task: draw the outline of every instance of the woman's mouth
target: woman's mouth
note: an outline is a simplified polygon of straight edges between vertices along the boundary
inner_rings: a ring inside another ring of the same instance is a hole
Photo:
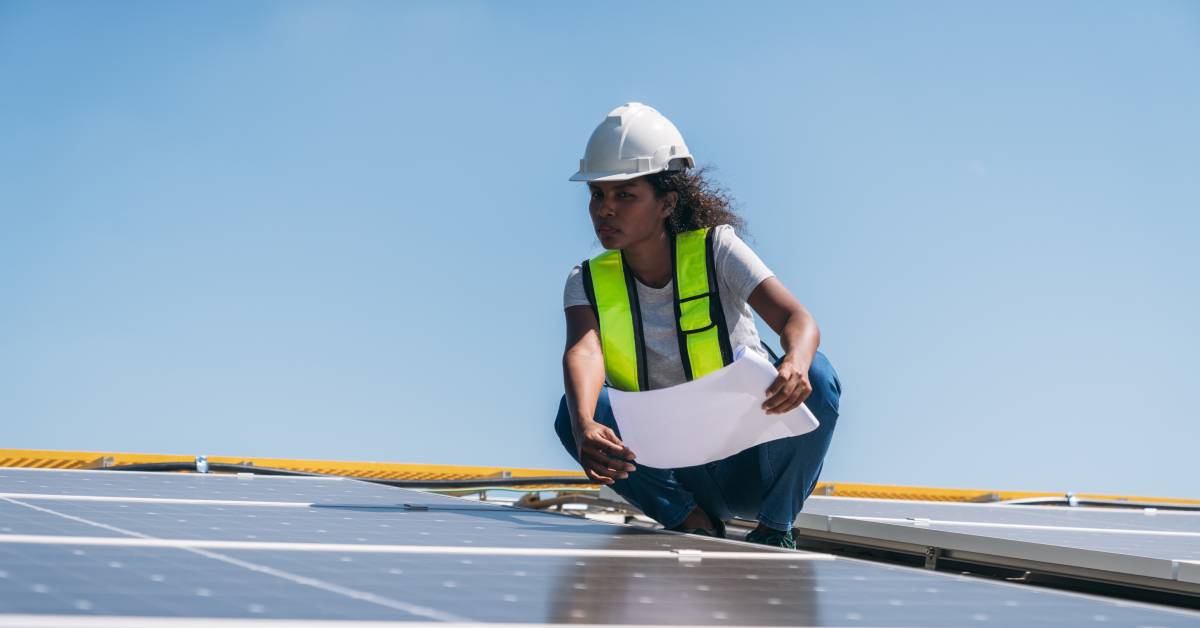
[[[606,235],[612,235],[618,232],[618,230],[610,226],[597,226],[596,229],[596,233],[601,236]]]

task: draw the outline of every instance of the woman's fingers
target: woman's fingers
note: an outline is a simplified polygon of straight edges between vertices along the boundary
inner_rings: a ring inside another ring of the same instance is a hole
[[[600,475],[593,470],[585,466],[584,471],[587,478],[592,481],[600,484],[609,485],[615,483],[612,478]]]
[[[808,397],[811,393],[811,387],[806,382],[802,381],[795,389],[787,401],[782,407],[778,409],[778,413],[786,413],[799,407]]]
[[[633,465],[609,455],[601,448],[596,449],[585,449],[583,456],[597,465],[606,470],[610,470],[614,473],[626,474],[636,468]]]
[[[802,402],[798,394],[790,398],[786,404],[777,411],[781,414],[789,412],[799,407]]]
[[[583,466],[601,476],[613,479],[623,479],[628,477],[628,473],[620,469],[613,467],[610,462],[603,458],[592,453],[588,453],[583,456]]]
[[[625,466],[623,462],[609,456],[601,450],[593,449],[586,449],[582,452],[584,457],[606,467],[619,470]]]
[[[765,393],[768,398],[774,397],[776,395],[784,388],[788,381],[788,376],[781,372],[775,379],[770,386],[766,389]],[[766,408],[766,404],[764,404],[764,409]]]
[[[769,414],[780,412],[781,408],[785,407],[790,400],[795,389],[794,386],[789,385],[778,391],[764,402],[763,409]]]
[[[613,456],[631,460],[636,458],[634,452],[627,447],[622,442],[611,429],[606,428],[602,434],[606,443],[610,449],[609,454]]]
[[[762,405],[763,410],[769,414],[786,413],[796,408],[810,396],[812,389],[806,375],[785,365],[781,368],[778,376],[766,392],[768,398]]]
[[[790,389],[793,384],[791,370],[785,365],[772,383],[765,391],[767,399],[762,405],[762,409],[768,413],[772,413],[788,399]]]
[[[598,481],[604,484],[613,484],[617,480],[622,478],[609,475],[592,468],[585,468],[585,474],[593,481]]]
[[[765,411],[770,414],[775,413],[785,413],[795,409],[809,397],[812,391],[811,386],[803,381],[788,387],[780,391],[774,396],[767,400],[763,405]]]
[[[798,407],[802,403],[812,394],[812,385],[805,379],[798,388],[794,407]]]
[[[629,462],[635,458],[634,453],[627,447],[613,434],[609,433],[605,435],[603,434],[595,441],[588,443],[594,446],[596,451],[614,460],[623,464],[627,471],[632,471],[636,468]]]

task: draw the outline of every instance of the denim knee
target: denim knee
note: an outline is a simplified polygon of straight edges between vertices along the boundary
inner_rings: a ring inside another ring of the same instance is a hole
[[[573,458],[578,462],[578,454],[577,447],[570,422],[570,418],[565,395],[562,396],[555,422],[555,430],[562,444],[569,454]]]
[[[841,385],[837,373],[825,355],[818,351],[815,355],[809,371],[809,378],[812,388],[812,392],[806,402],[810,410],[820,418],[822,414],[830,412],[835,419],[839,412]]]

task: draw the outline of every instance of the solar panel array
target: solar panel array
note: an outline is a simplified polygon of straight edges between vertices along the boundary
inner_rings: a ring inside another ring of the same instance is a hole
[[[795,524],[806,531],[961,552],[988,557],[992,563],[1036,567],[1040,570],[1068,574],[1088,572],[1098,579],[1143,585],[1200,596],[1200,512],[1142,508],[1055,507],[1000,504],[973,504],[816,497],[810,498]]]
[[[1046,626],[1197,626],[1197,613],[843,558],[603,523],[565,515],[386,487],[352,480],[214,475],[0,469],[0,625],[160,625],[168,618],[202,618],[213,626],[254,619],[643,624],[878,626],[1036,625]]]

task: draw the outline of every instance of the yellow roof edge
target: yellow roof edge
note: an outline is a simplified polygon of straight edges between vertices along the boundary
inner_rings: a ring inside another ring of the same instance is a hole
[[[415,480],[480,480],[508,477],[585,477],[581,471],[487,466],[294,459],[234,456],[206,456],[210,463],[248,464],[314,473],[349,476],[370,479]],[[1023,491],[922,487],[858,483],[824,482],[818,484],[814,494],[833,496],[884,499],[961,502],[986,502],[1021,499],[1063,497],[1066,491]],[[192,461],[195,455],[147,454],[114,452],[17,449],[0,449],[0,467],[67,469],[100,468],[132,464]],[[1200,506],[1200,499],[1134,496],[1091,493],[1074,493],[1080,499],[1139,502]],[[584,486],[576,485],[571,487],[577,490]]]
[[[210,463],[244,464],[308,472],[378,479],[415,480],[441,480],[484,479],[506,477],[585,477],[581,471],[572,471],[486,466],[292,459],[260,457],[205,455]],[[76,469],[99,468],[133,464],[176,462],[187,462],[195,459],[195,455],[150,454],[115,452],[0,449],[0,467]]]

